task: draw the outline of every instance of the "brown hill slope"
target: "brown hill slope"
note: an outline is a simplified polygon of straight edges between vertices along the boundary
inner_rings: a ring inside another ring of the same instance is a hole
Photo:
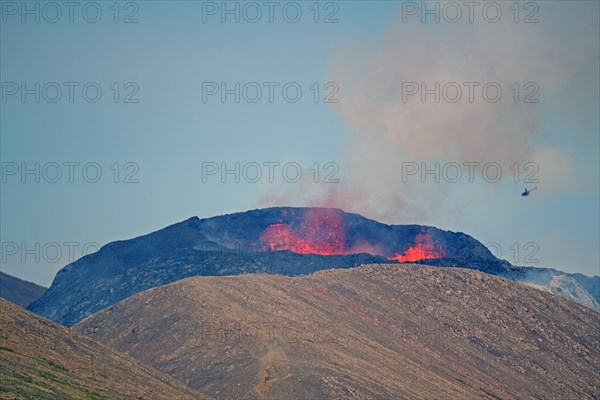
[[[197,399],[204,398],[190,388],[158,371],[139,362],[123,356],[109,348],[62,326],[33,314],[3,299],[0,299],[0,398],[15,399],[155,399]]]
[[[89,335],[157,368],[201,391],[217,398],[276,398],[280,399],[351,398],[417,399],[454,398],[512,398],[569,399],[598,398],[600,378],[600,314],[542,291],[476,271],[404,265],[374,265],[345,270],[330,270],[296,278],[268,275],[249,275],[226,277],[194,277],[145,291],[91,316],[76,325],[76,330]]]

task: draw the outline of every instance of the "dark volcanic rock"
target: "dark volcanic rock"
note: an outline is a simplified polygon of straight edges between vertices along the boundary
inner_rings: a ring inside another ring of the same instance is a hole
[[[439,242],[448,257],[461,258],[475,257],[487,260],[495,260],[494,256],[485,246],[475,239],[461,232],[444,231],[434,227],[418,225],[387,225],[353,213],[347,213],[339,209],[282,207],[273,207],[197,220],[192,223],[209,240],[229,248],[234,248],[260,242],[260,236],[270,224],[279,223],[300,229],[306,225],[314,225],[315,231],[310,233],[318,236],[321,230],[327,228],[342,236],[341,241],[346,252],[359,253],[361,249],[370,249],[369,253],[389,257],[405,252],[411,246],[415,244],[415,237],[419,234],[425,232],[431,236],[432,241]]]

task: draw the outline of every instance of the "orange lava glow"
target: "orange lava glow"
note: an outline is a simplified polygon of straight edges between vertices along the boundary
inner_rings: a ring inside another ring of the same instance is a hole
[[[415,239],[415,245],[411,247],[403,254],[397,254],[393,257],[389,257],[390,260],[396,260],[400,262],[412,262],[423,259],[428,259],[445,257],[446,255],[440,243],[432,240],[430,233],[419,233]]]
[[[260,240],[268,245],[272,251],[288,250],[296,253],[305,254],[334,255],[347,254],[345,242],[345,231],[342,225],[341,215],[336,215],[326,210],[320,210],[316,209],[309,212],[296,228],[288,224],[280,223],[269,225],[261,235]]]
[[[427,259],[445,257],[446,253],[438,241],[433,241],[430,233],[423,231],[415,236],[414,245],[403,253],[397,253],[390,257],[390,253],[383,250],[384,246],[377,246],[372,244],[354,243],[351,247],[347,242],[346,228],[343,223],[343,215],[326,209],[314,209],[309,211],[301,218],[297,218],[293,211],[289,215],[282,209],[282,216],[286,219],[270,225],[261,233],[260,240],[269,247],[271,251],[289,251],[301,254],[334,255],[342,255],[364,253],[388,257],[389,260],[395,260],[401,262],[412,262],[422,259]]]

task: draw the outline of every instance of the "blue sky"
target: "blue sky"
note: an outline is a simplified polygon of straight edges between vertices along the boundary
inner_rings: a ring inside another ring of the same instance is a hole
[[[314,23],[314,2],[299,2],[303,15],[298,23],[288,23],[276,9],[274,24],[263,18],[256,23],[220,21],[219,15],[202,15],[207,2],[193,1],[120,2],[119,22],[115,24],[112,2],[97,2],[103,13],[98,23],[88,23],[77,9],[72,24],[64,14],[55,24],[44,20],[43,10],[39,23],[4,4],[0,36],[1,79],[6,100],[0,103],[1,155],[4,173],[13,166],[34,168],[36,162],[50,174],[55,163],[61,165],[63,176],[58,182],[34,181],[34,176],[6,175],[1,200],[2,271],[47,286],[68,260],[68,243],[75,242],[75,259],[87,248],[149,232],[195,215],[205,217],[278,204],[336,206],[390,223],[421,223],[470,234],[484,243],[497,242],[503,258],[520,265],[549,266],[571,272],[599,274],[598,103],[598,4],[593,2],[539,2],[538,24],[514,24],[507,8],[500,25],[422,21],[410,14],[411,23],[402,24],[403,4],[396,1],[319,3],[319,23]],[[399,77],[404,81],[490,79],[539,83],[539,103],[526,109],[478,103],[451,109],[428,103],[412,107],[396,103]],[[489,123],[502,134],[502,121],[508,121],[507,150],[521,164],[535,161],[539,166],[539,190],[526,199],[519,194],[527,184],[506,178],[511,161],[499,149],[505,143],[491,138],[484,154],[468,145],[478,141],[430,133],[456,115],[485,132]],[[479,178],[473,183],[400,182],[402,162],[463,162],[467,159],[501,162],[505,178],[493,185]],[[290,183],[276,173],[274,183],[222,181],[212,176],[203,183],[201,166],[205,163],[299,163],[304,169],[302,182]],[[278,90],[273,102],[221,101],[216,95],[203,102],[203,82],[260,82],[296,83],[304,92],[296,104],[285,101]],[[73,103],[64,96],[56,103],[6,94],[12,82],[19,84],[78,82]],[[102,90],[102,97],[94,104],[82,98],[80,87],[94,81]],[[85,180],[79,168],[88,162],[100,167],[103,176],[94,184]],[[323,183],[324,165],[329,162],[337,164],[339,183]],[[338,85],[337,104],[323,103],[327,81]],[[536,263],[522,263],[528,242],[537,245]],[[66,178],[68,162],[79,163],[72,183]],[[319,163],[320,182],[312,182],[310,166]],[[40,243],[40,261],[24,253]],[[313,102],[311,86],[316,81],[321,88],[318,102]],[[514,30],[520,33],[529,47],[514,45]],[[136,103],[123,103],[123,97],[137,88]],[[138,23],[123,23],[123,18],[134,10]],[[522,135],[516,127],[533,122],[536,126]],[[487,62],[493,53],[515,60]],[[338,23],[323,23],[324,17],[333,11]],[[417,127],[424,127],[418,134],[407,130],[407,121]],[[52,262],[56,242],[63,256]],[[131,172],[138,183],[123,182]],[[544,38],[558,47],[536,42]],[[118,86],[119,102],[112,98]],[[471,52],[480,56],[471,62]]]

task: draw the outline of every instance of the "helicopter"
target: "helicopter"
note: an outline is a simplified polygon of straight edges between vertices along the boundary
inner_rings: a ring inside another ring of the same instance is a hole
[[[525,188],[525,191],[520,194],[524,197],[529,196],[532,191],[537,190],[537,186],[532,189],[529,189]]]

